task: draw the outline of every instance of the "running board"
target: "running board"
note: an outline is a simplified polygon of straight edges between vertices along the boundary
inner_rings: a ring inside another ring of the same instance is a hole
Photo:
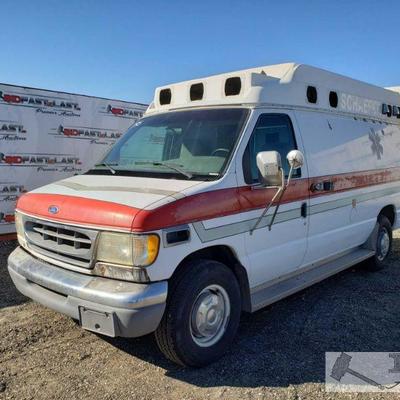
[[[357,248],[356,250],[326,263],[293,276],[278,283],[262,288],[251,294],[252,312],[256,311],[264,307],[306,288],[331,276],[371,257],[376,253],[370,250]]]

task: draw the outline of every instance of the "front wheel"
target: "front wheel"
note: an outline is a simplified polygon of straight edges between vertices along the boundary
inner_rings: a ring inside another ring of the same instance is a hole
[[[160,349],[170,360],[185,366],[198,367],[206,365],[218,359],[226,352],[234,338],[238,327],[241,311],[241,298],[239,284],[233,272],[224,264],[211,260],[199,260],[187,264],[184,268],[181,275],[172,282],[165,312],[162,320],[155,334],[156,340]]]
[[[378,217],[378,229],[376,241],[376,251],[375,255],[366,261],[365,266],[367,270],[374,271],[378,271],[382,269],[384,265],[386,259],[390,253],[392,246],[392,227],[390,222],[387,217],[382,215]]]

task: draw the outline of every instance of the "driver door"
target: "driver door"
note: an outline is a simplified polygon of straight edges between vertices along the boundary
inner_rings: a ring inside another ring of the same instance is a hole
[[[253,232],[245,232],[245,245],[250,265],[250,286],[253,290],[258,286],[262,286],[271,281],[294,271],[302,265],[305,256],[307,244],[307,225],[308,221],[307,210],[309,202],[307,168],[305,164],[301,169],[295,171],[290,184],[284,195],[274,223],[269,231],[268,225],[275,207],[271,207],[267,215]],[[256,111],[254,127],[248,132],[242,157],[238,157],[242,164],[237,166],[237,171],[242,171],[243,175],[238,173],[240,196],[243,208],[250,209],[246,216],[253,226],[276,192],[277,188],[263,187],[259,184],[259,175],[256,164],[256,156],[258,152],[275,150],[280,153],[286,177],[290,169],[286,157],[289,151],[298,149],[304,153],[300,137],[296,133],[294,115],[290,112],[284,112],[280,110],[276,112],[268,112]]]

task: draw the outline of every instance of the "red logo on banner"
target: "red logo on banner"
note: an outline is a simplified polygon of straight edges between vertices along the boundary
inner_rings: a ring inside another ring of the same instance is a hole
[[[71,102],[67,100],[51,99],[29,94],[21,96],[16,94],[4,93],[0,90],[0,99],[7,103],[20,104],[22,105],[26,103],[27,105],[39,107],[52,107],[64,110],[81,110],[81,109],[78,103]]]
[[[62,131],[65,136],[79,136],[79,131],[76,129],[67,128],[63,128]]]
[[[0,222],[9,223],[13,223],[15,222],[15,218],[14,214],[6,214],[2,212],[0,212]]]
[[[8,164],[20,164],[24,161],[23,160],[21,156],[12,155],[10,156],[3,156],[2,161]]]
[[[22,164],[31,166],[50,165],[48,164],[61,165],[80,165],[81,163],[80,159],[72,155],[54,154],[36,154],[10,155],[5,155],[4,153],[0,153],[0,164],[5,164],[18,165]]]
[[[116,115],[122,115],[124,114],[124,110],[122,108],[118,108],[112,107],[111,110],[112,113]]]
[[[112,105],[108,105],[107,108],[107,113],[110,113],[114,115],[121,116],[126,116],[134,118],[141,118],[143,114],[141,111],[137,110],[127,109],[129,108],[113,107]]]
[[[16,95],[10,95],[6,94],[2,97],[5,102],[14,103],[20,103],[21,101],[21,97]]]

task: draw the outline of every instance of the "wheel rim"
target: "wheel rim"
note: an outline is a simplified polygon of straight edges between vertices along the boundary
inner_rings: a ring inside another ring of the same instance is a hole
[[[386,257],[388,254],[390,247],[390,237],[388,232],[386,228],[383,227],[379,234],[378,238],[377,247],[377,257],[379,261],[383,261]]]
[[[198,345],[202,347],[208,347],[213,345],[219,341],[224,334],[226,330],[230,315],[230,302],[229,297],[225,289],[219,285],[214,284],[208,286],[201,291],[197,297],[193,305],[190,318],[190,330],[193,341]]]

